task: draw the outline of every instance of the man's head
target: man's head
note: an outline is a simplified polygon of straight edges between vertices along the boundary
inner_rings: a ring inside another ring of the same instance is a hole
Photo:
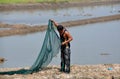
[[[58,31],[61,31],[65,28],[61,25],[58,25],[57,28]]]

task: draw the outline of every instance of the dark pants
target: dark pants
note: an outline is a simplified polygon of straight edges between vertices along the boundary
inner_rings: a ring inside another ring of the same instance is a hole
[[[70,71],[70,55],[71,51],[69,47],[64,47],[66,48],[61,48],[61,71],[71,72]]]

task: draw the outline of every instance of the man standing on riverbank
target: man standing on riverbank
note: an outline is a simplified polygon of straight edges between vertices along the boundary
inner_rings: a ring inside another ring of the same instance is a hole
[[[51,19],[51,20],[57,28],[58,31],[60,36],[61,44],[61,67],[60,71],[68,73],[70,73],[70,52],[71,54],[70,45],[70,41],[74,40],[73,39],[71,35],[66,29],[66,28],[61,25],[58,24],[58,23]]]

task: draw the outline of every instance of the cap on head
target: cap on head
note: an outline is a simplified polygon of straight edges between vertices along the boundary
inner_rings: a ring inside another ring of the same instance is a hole
[[[59,31],[63,30],[64,27],[62,25],[58,25],[57,28],[58,32]]]

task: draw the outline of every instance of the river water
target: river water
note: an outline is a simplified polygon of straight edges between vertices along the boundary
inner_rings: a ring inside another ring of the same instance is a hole
[[[48,19],[52,18],[59,22],[69,21],[73,20],[77,20],[90,18],[104,16],[112,15],[116,14],[120,14],[120,4],[116,4],[112,5],[106,5],[96,6],[80,7],[64,8],[60,9],[44,10],[34,9],[36,10],[18,10],[4,11],[0,11],[0,22],[4,23],[13,24],[25,24],[34,25],[47,24]]]
[[[117,21],[113,21],[98,23],[83,25],[75,27],[67,28],[72,35],[74,39],[71,43],[71,64],[83,64],[81,65],[88,64],[103,64],[120,63],[120,20],[115,20]],[[12,24],[20,24],[20,23],[24,24],[35,25],[39,24],[39,25],[48,23],[48,19],[53,18],[57,21],[59,22],[68,21],[74,20],[91,18],[96,17],[110,15],[116,14],[120,14],[119,9],[120,11],[120,5],[116,4],[118,5],[94,6],[84,7],[76,8],[76,7],[64,9],[50,10],[41,10],[21,11],[4,11],[0,12],[0,22]],[[40,32],[31,34],[21,35],[17,35],[5,37],[0,37],[0,57],[4,57],[7,61],[6,61],[2,64],[0,64],[0,67],[21,67],[30,66],[33,64],[37,57],[41,49],[45,34],[46,31],[42,32]],[[53,60],[50,64],[60,65],[60,54],[58,54]],[[1,30],[4,29],[3,27]]]
[[[120,24],[120,20],[116,21],[114,21],[99,23],[83,25],[76,27],[67,28],[72,35],[74,39],[71,43],[71,64],[83,64],[81,65],[88,64],[107,64],[116,63],[120,63]],[[45,34],[45,30],[44,32],[40,32],[32,34],[22,35],[18,35],[6,37],[1,37],[0,40],[0,56],[5,58],[8,60],[4,62],[6,63],[1,64],[0,68],[1,67],[21,67],[30,66],[33,64],[37,57],[41,49],[42,44],[44,39]],[[60,61],[60,54],[58,54],[53,60],[50,64],[54,64],[59,65]]]

